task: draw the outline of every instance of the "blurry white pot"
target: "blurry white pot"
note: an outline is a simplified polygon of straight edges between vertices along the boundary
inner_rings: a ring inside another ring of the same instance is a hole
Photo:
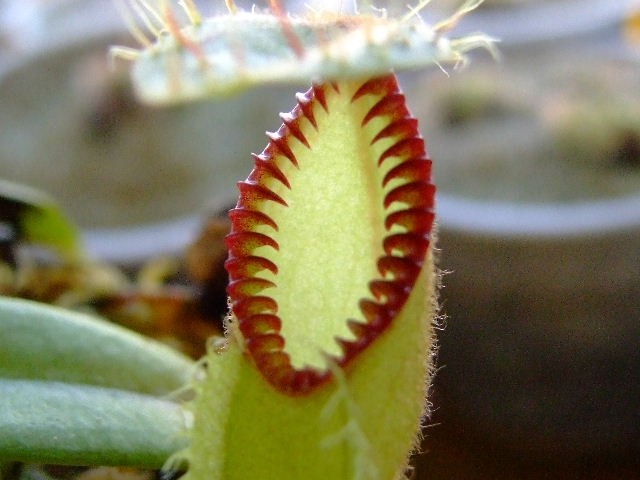
[[[474,201],[444,194],[439,197],[441,265],[447,272],[443,294],[445,312],[450,318],[441,337],[440,363],[443,367],[437,382],[442,398],[442,410],[463,419],[466,430],[482,440],[533,458],[592,460],[600,455],[618,455],[638,459],[640,443],[640,195],[574,204],[515,204]]]
[[[108,46],[131,41],[119,17],[109,21],[95,17],[87,16],[83,27],[70,30],[26,54],[16,55],[0,67],[0,177],[40,188],[56,197],[64,209],[83,229],[89,251],[100,258],[125,263],[135,263],[151,256],[179,251],[193,236],[198,227],[200,213],[206,208],[222,209],[232,205],[237,195],[236,181],[246,178],[252,167],[251,152],[260,151],[266,142],[265,130],[277,128],[280,122],[276,113],[292,107],[296,87],[257,90],[218,102],[207,102],[162,109],[141,106],[123,93],[124,87],[108,83],[126,82],[126,65],[121,65],[121,79],[109,80]]]

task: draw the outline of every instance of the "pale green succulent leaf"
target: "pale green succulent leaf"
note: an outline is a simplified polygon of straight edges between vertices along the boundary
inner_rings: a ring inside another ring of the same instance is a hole
[[[52,464],[83,465],[134,465],[142,467],[158,468],[163,465],[167,457],[184,446],[186,423],[189,416],[175,403],[150,396],[100,387],[28,380],[0,379],[0,460]]]
[[[93,316],[25,300],[0,297],[0,378],[15,379],[33,379],[75,383],[82,383],[152,394],[166,394],[180,388],[188,381],[194,370],[194,362],[165,345]]]

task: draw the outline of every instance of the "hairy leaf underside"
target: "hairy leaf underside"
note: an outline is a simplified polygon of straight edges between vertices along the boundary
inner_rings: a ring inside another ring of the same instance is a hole
[[[160,21],[161,33],[156,32],[153,40],[140,39],[144,48],[139,51],[123,48],[113,51],[134,61],[133,80],[139,97],[150,103],[169,103],[227,95],[257,85],[306,82],[310,79],[332,80],[365,78],[383,74],[392,69],[396,71],[420,69],[438,64],[462,62],[467,51],[482,47],[492,50],[492,40],[481,34],[450,40],[445,35],[463,15],[474,9],[483,0],[467,0],[453,16],[432,27],[420,19],[419,12],[428,2],[400,20],[376,11],[372,14],[346,15],[320,11],[298,16],[281,16],[255,12],[234,11],[230,14],[201,18],[190,2],[181,2],[193,22],[184,26],[178,25],[169,10],[157,12],[149,18],[142,15],[144,25]]]
[[[430,183],[431,161],[426,157],[424,145],[393,74],[365,81],[346,81],[317,85],[297,97],[298,103],[290,113],[280,115],[284,123],[277,132],[269,134],[269,144],[260,155],[255,155],[255,168],[247,180],[239,184],[240,200],[230,214],[234,226],[226,241],[231,253],[226,265],[230,276],[229,292],[235,324],[247,352],[265,379],[280,391],[295,395],[307,393],[331,378],[332,365],[344,369],[393,324],[395,316],[402,310],[425,260],[432,228],[435,187]]]

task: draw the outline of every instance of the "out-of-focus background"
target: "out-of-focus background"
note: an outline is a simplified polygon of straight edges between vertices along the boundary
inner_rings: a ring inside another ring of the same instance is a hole
[[[433,385],[433,415],[426,430],[416,478],[435,479],[640,479],[640,44],[638,40],[638,4],[632,2],[547,0],[543,1],[488,1],[460,25],[461,29],[483,31],[500,38],[501,61],[476,57],[464,71],[407,78],[405,89],[414,112],[420,118],[434,164],[439,192],[441,267],[445,271],[442,294],[443,329],[440,333],[439,369]]]
[[[424,432],[423,453],[416,457],[415,479],[640,479],[640,3],[629,0],[488,0],[460,23],[454,33],[484,32],[499,39],[500,60],[480,51],[466,68],[445,67],[400,77],[412,111],[419,118],[434,165],[438,188],[440,266],[444,272],[438,372],[431,391],[432,415]],[[138,104],[128,83],[126,63],[117,59],[112,67],[106,50],[109,45],[136,46],[121,15],[110,0],[0,0],[0,178],[33,185],[52,194],[83,230],[90,252],[127,267],[159,254],[176,254],[197,235],[203,212],[222,210],[234,202],[235,184],[251,167],[249,152],[259,152],[265,143],[263,132],[278,126],[277,113],[292,105],[292,87],[259,90],[218,103],[179,106],[160,110]],[[435,0],[421,13],[425,21],[440,21],[457,9],[457,0]],[[202,10],[224,8],[223,2],[201,1]],[[387,6],[391,12],[406,8],[396,2]]]
[[[152,255],[177,252],[197,234],[203,208],[222,209],[234,203],[236,180],[245,177],[253,164],[249,152],[260,152],[265,142],[264,132],[277,120],[277,108],[284,109],[291,102],[291,88],[255,90],[226,101],[161,108],[144,106],[137,102],[129,80],[129,63],[120,56],[108,54],[111,46],[141,48],[127,24],[147,38],[151,36],[129,3],[109,0],[3,0],[0,6],[0,177],[39,188],[54,196],[73,220],[85,229],[85,237],[90,253],[104,259],[134,264]],[[224,2],[203,2],[202,10],[225,9]],[[174,9],[178,19],[183,11],[175,4]]]

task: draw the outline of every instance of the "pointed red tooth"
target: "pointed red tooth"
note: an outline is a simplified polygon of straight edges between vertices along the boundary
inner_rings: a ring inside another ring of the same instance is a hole
[[[295,373],[289,385],[289,391],[298,394],[303,394],[307,393],[317,385],[327,380],[329,376],[327,373],[320,372],[311,368],[307,368],[295,371]]]
[[[417,131],[418,121],[414,118],[403,118],[396,121],[384,128],[374,137],[370,143],[372,145],[381,139],[397,137],[413,137],[418,135],[418,129]]]
[[[373,280],[369,285],[371,291],[377,300],[389,308],[395,309],[399,309],[406,300],[409,290],[397,282],[385,280]]]
[[[397,255],[409,258],[415,261],[423,261],[426,254],[427,249],[429,245],[429,241],[423,235],[412,233],[400,233],[385,237],[383,244],[383,248],[388,255]]]
[[[256,295],[268,288],[272,288],[276,286],[274,283],[266,279],[262,279],[257,277],[248,278],[231,281],[227,286],[226,291],[229,296],[234,299]]]
[[[386,76],[374,78],[366,82],[361,86],[359,88],[352,97],[351,101],[353,102],[366,95],[372,94],[375,95],[387,95],[398,92],[399,88],[395,77],[391,75],[386,75]]]
[[[309,91],[304,94],[300,93],[299,92],[296,96],[298,103],[297,107],[301,110],[303,115],[307,118],[313,127],[317,130],[317,123],[313,111],[313,104],[311,103],[312,93],[313,92]]]
[[[255,296],[240,299],[232,304],[232,308],[235,315],[240,323],[254,315],[261,314],[277,314],[278,305],[272,298],[264,296]]]
[[[279,246],[277,242],[267,235],[260,233],[248,231],[241,231],[239,232],[232,232],[225,237],[225,243],[231,255],[235,257],[249,256],[257,248],[264,246],[269,246],[279,251]]]
[[[250,209],[259,209],[259,202],[272,201],[287,207],[287,202],[268,188],[252,182],[246,181],[244,182],[238,182],[238,186],[240,193],[240,200],[237,204]]]
[[[433,223],[435,219],[435,215],[432,209],[418,208],[414,208],[412,209],[400,210],[389,214],[385,220],[385,226],[387,230],[391,229],[394,224],[403,227],[409,231],[423,235],[431,232]]]
[[[285,340],[280,334],[268,334],[256,336],[246,339],[245,345],[252,355],[257,356],[268,353],[278,352],[284,350]]]
[[[259,369],[267,380],[271,384],[281,391],[291,394],[299,394],[292,388],[295,378],[296,371],[291,364],[290,356],[283,352],[270,352],[254,358]]]
[[[276,179],[291,190],[291,186],[287,178],[274,161],[264,153],[259,155],[252,154],[256,168],[253,171],[247,180],[257,183],[263,183],[266,176]]]
[[[358,353],[363,350],[363,346],[366,346],[366,343],[371,343],[369,342],[363,341],[364,345],[357,341],[353,341],[340,338],[335,338],[336,343],[338,344],[342,352],[343,359],[342,362],[348,362],[352,358]],[[368,338],[363,336],[361,339],[357,339],[362,341],[362,338]]]
[[[296,157],[287,142],[287,139],[279,132],[267,132],[266,134],[269,139],[272,146],[272,152],[274,150],[287,158],[294,166],[298,167],[298,162]]]
[[[254,362],[267,381],[275,387],[283,392],[290,393],[290,386],[294,379],[295,371],[291,364],[290,356],[283,351],[274,351],[258,354],[253,356]]]
[[[247,230],[252,230],[261,225],[268,225],[277,231],[279,226],[267,215],[258,211],[241,208],[234,208],[228,213],[232,223],[234,231]]]
[[[231,256],[225,263],[225,267],[230,278],[239,278],[250,277],[264,270],[268,270],[277,275],[278,270],[277,266],[271,261],[263,257],[255,256],[239,256],[241,257]]]
[[[267,163],[272,161],[272,156],[267,153],[263,150],[263,152],[259,154],[252,153],[251,155],[254,159],[255,161],[259,161],[258,163],[260,164]]]
[[[373,301],[365,299],[361,299],[359,303],[360,309],[367,321],[368,325],[378,333],[384,330],[388,326],[392,319],[392,315],[390,311],[382,305]]]
[[[411,138],[406,138],[399,141],[387,149],[380,157],[378,161],[378,166],[382,165],[385,160],[392,157],[397,157],[405,159],[408,158],[420,158],[425,155],[424,139],[417,137],[409,137]]]
[[[420,181],[428,182],[431,176],[431,172],[432,168],[431,161],[424,158],[418,158],[404,161],[393,168],[385,175],[382,184],[384,188],[391,180],[400,179],[411,182]]]
[[[292,135],[308,148],[311,148],[306,137],[302,131],[299,125],[297,117],[294,117],[292,113],[281,113],[280,117],[283,121],[283,122],[287,127],[290,134]]]
[[[410,259],[400,257],[390,256],[387,255],[380,258],[377,264],[380,274],[384,276],[391,273],[394,281],[409,285],[413,285],[420,271],[420,265]]]
[[[278,352],[271,352],[264,356],[264,365],[265,369],[271,370],[288,369],[293,370],[291,366],[290,355],[282,351]]]
[[[314,85],[312,88],[313,93],[314,97],[319,103],[322,107],[324,111],[328,113],[328,109],[325,92],[325,88],[323,86],[319,85]]]
[[[365,116],[362,122],[362,126],[364,126],[374,118],[380,116],[389,116],[393,121],[401,119],[410,115],[406,106],[404,94],[395,93],[384,97],[376,105],[375,104]]]
[[[281,329],[281,320],[277,315],[269,314],[256,314],[244,319],[239,326],[241,332],[245,338],[262,335],[270,333],[279,333]]]
[[[423,182],[414,182],[402,185],[395,188],[385,196],[384,203],[384,207],[387,208],[393,203],[397,201],[404,203],[411,207],[433,208],[435,195],[435,186],[431,184]]]
[[[363,323],[354,319],[348,319],[347,322],[347,326],[352,333],[358,338],[360,338],[368,335],[370,331],[366,323]]]

